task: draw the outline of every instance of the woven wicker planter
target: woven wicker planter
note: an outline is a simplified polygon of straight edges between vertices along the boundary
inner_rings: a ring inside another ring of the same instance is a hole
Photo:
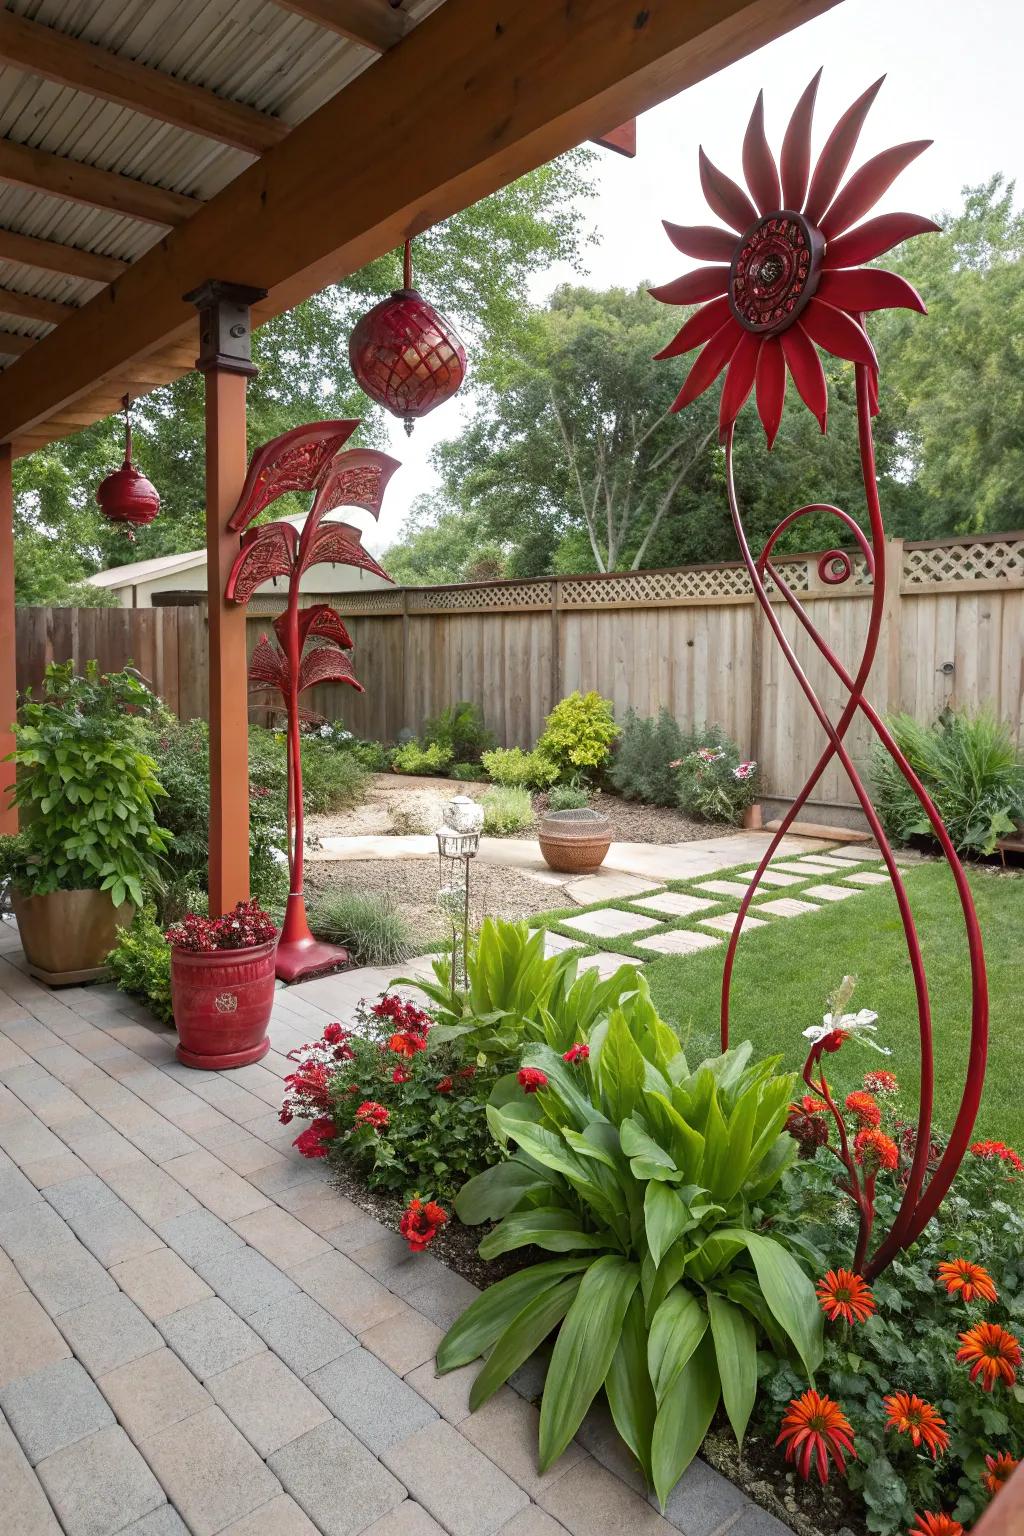
[[[587,873],[600,867],[606,857],[611,841],[611,826],[607,816],[591,809],[575,809],[548,813],[542,820],[539,833],[540,848],[546,863],[554,870],[571,873]]]

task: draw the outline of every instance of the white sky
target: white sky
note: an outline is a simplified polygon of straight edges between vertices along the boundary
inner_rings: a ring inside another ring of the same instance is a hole
[[[600,195],[588,204],[601,244],[588,248],[586,274],[553,268],[535,283],[532,297],[541,303],[560,280],[582,282],[597,288],[666,280],[692,265],[674,251],[659,224],[663,217],[682,224],[718,223],[704,204],[697,173],[697,146],[702,143],[713,162],[739,182],[742,135],[758,89],[765,87],[767,135],[776,155],[792,106],[817,67],[825,65],[815,114],[814,153],[841,113],[884,70],[888,77],[869,115],[852,167],[891,144],[930,137],[936,142],[904,172],[876,210],[899,209],[930,215],[957,204],[962,185],[979,183],[999,169],[1016,180],[1024,197],[1024,99],[1020,63],[1024,48],[1024,6],[1012,0],[847,0],[736,64],[645,114],[638,123],[638,152],[634,161],[603,151],[595,171]],[[367,534],[367,543],[378,552],[394,539],[415,496],[439,485],[428,458],[434,443],[458,435],[466,404],[457,398],[418,423],[410,441],[396,420],[388,448],[404,465],[392,481],[379,527]]]

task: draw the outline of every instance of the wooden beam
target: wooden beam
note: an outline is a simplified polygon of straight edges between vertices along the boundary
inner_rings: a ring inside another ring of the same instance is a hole
[[[398,45],[359,76],[175,231],[144,254],[120,278],[38,344],[0,383],[0,441],[12,440],[124,371],[133,357],[153,351],[185,324],[190,310],[181,296],[216,272],[239,283],[270,290],[253,315],[260,324],[399,245],[405,236],[418,233],[580,142],[608,131],[836,3],[832,0],[657,0],[589,0],[585,6],[552,4],[552,0],[448,0]],[[439,111],[438,90],[443,75],[444,101],[458,106]]]
[[[600,147],[606,148],[629,158],[635,158],[637,150],[637,127],[635,118],[606,133],[598,136],[592,141]]]
[[[83,91],[186,130],[259,155],[286,136],[288,124],[199,87],[47,26],[5,10],[0,11],[0,61],[69,87]]]
[[[10,803],[15,781],[15,764],[4,760],[16,748],[13,730],[17,709],[14,558],[14,506],[11,451],[9,445],[0,445],[0,835],[15,835],[18,831],[18,812]]]
[[[0,331],[0,356],[20,357],[36,344],[37,338]]]
[[[203,205],[194,198],[6,139],[0,139],[0,181],[114,212],[146,222],[170,226],[180,225]]]
[[[57,324],[68,315],[74,312],[75,306],[0,287],[0,313],[15,316],[43,321],[52,324]]]
[[[105,284],[111,282],[127,270],[128,263],[114,258],[85,251],[78,248],[9,231],[0,229],[0,260],[59,273]]]
[[[413,26],[408,16],[390,5],[387,0],[275,0],[279,6],[376,52],[384,53],[401,40]]]

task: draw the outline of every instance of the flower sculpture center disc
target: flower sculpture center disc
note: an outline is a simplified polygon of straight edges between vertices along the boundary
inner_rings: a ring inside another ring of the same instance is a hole
[[[763,218],[743,236],[730,270],[729,303],[735,318],[748,330],[758,334],[775,334],[785,329],[796,319],[813,295],[818,282],[823,244],[822,236],[796,212],[780,211]]]

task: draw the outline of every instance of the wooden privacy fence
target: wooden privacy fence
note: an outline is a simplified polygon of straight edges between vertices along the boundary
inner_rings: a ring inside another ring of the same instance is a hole
[[[355,643],[355,667],[366,694],[334,685],[315,689],[310,705],[363,736],[391,740],[460,698],[476,701],[502,744],[530,746],[553,703],[575,689],[595,689],[612,699],[619,717],[629,708],[652,715],[664,704],[682,723],[716,722],[762,765],[766,797],[791,798],[810,773],[823,745],[822,733],[758,609],[742,565],[728,564],[618,574],[339,594],[327,597],[346,620]],[[887,600],[869,696],[882,713],[906,711],[924,722],[947,706],[993,706],[1020,738],[1024,679],[1024,532],[958,540],[886,543]],[[176,713],[185,717],[206,713],[206,609],[201,605],[131,610],[18,610],[19,686],[36,683],[47,660],[96,658],[106,670],[132,659]],[[859,561],[846,583],[830,586],[819,573],[819,554],[779,559],[812,622],[853,670],[863,649],[870,606],[870,579]],[[802,665],[833,718],[839,715],[846,696],[780,597],[779,617]],[[845,773],[833,764],[824,775],[810,804],[848,807],[854,800]],[[283,603],[274,593],[253,598],[247,622],[250,650]],[[858,720],[847,737],[855,763],[865,767],[872,733]]]

